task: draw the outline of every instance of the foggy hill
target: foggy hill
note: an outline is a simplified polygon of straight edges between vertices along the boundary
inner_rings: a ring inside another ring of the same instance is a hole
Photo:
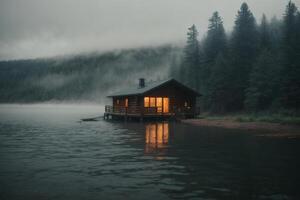
[[[138,78],[145,77],[147,81],[165,78],[169,76],[170,66],[175,68],[179,66],[182,50],[180,47],[166,46],[147,48],[123,50],[104,53],[95,53],[65,57],[44,59],[19,60],[11,61],[0,61],[0,103],[16,102],[20,103],[54,101],[87,101],[100,102],[104,100],[106,95],[130,84],[136,84]]]

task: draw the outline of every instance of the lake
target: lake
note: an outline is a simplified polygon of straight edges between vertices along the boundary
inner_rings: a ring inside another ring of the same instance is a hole
[[[192,126],[181,123],[169,122],[113,122],[101,120],[96,122],[79,122],[81,118],[98,116],[103,114],[103,106],[87,105],[39,104],[35,105],[0,105],[0,199],[32,199],[42,200],[47,199],[90,199],[227,199],[263,199],[300,199],[300,155],[300,140],[296,138],[268,137],[261,137],[256,132]]]

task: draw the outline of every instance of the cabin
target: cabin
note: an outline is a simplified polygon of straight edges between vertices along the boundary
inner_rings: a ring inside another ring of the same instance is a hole
[[[192,118],[200,113],[200,109],[197,103],[197,98],[201,96],[198,92],[187,86],[172,78],[158,81],[146,82],[144,78],[139,78],[139,84],[130,88],[124,90],[107,96],[112,99],[112,105],[105,106],[104,119],[115,118],[122,118],[127,119],[138,118],[142,120],[146,118],[162,118],[164,119],[173,117]]]

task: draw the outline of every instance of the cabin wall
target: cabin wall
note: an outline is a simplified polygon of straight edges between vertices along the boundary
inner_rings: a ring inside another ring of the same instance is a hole
[[[120,106],[124,107],[125,105],[125,97],[113,97],[113,106]]]
[[[123,96],[119,97],[113,97],[113,106],[114,106],[116,111],[126,112],[129,113],[139,113],[141,112],[140,108],[139,97],[137,96]],[[126,99],[128,99],[128,107],[126,108],[125,109]],[[118,102],[119,100],[119,104]]]
[[[130,112],[135,113],[139,113],[140,111],[138,99],[138,96],[132,96],[128,97],[128,107],[130,111]]]
[[[124,96],[120,97],[113,97],[113,106],[125,106],[126,97],[128,100],[128,107],[133,107],[138,105],[138,97],[136,96]],[[119,99],[119,105],[117,102]]]
[[[195,110],[196,106],[196,96],[188,91],[183,89],[182,87],[178,87],[177,85],[168,84],[168,85],[163,86],[146,93],[144,96],[151,97],[169,97],[169,108],[170,112],[182,112],[187,109],[190,108],[190,110]],[[187,102],[187,106],[185,106],[185,102]],[[143,98],[142,101],[142,106],[143,104]]]
[[[196,112],[196,96],[194,93],[187,89],[171,82],[171,83],[164,85],[145,93],[144,95],[138,96],[140,95],[125,96],[117,97],[113,97],[113,105],[116,112],[123,112],[135,114],[145,112],[152,112],[154,109],[145,109],[147,110],[142,109],[144,106],[144,97],[169,97],[169,113],[183,113],[186,115],[193,116]],[[126,99],[128,99],[128,107],[125,109]],[[151,108],[153,107],[148,107]],[[155,109],[154,110],[156,113]]]

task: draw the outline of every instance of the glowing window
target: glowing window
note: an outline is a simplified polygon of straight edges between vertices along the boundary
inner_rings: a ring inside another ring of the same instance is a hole
[[[149,107],[149,97],[144,97],[144,107]]]
[[[158,107],[162,107],[162,98],[161,97],[157,97],[156,100],[156,106]]]
[[[162,98],[161,97],[157,97],[156,100],[157,112],[161,113],[162,111]]]
[[[169,98],[163,98],[163,111],[164,113],[168,113],[169,111]]]
[[[128,98],[126,98],[125,101],[125,107],[128,107]]]
[[[156,107],[155,97],[150,97],[150,107]]]

